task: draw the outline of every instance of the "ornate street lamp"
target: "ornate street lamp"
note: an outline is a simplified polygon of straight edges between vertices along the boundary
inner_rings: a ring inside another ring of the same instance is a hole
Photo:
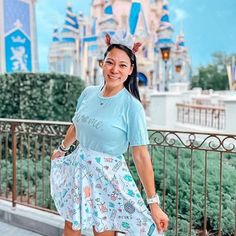
[[[170,57],[170,55],[171,47],[166,45],[165,47],[161,47],[160,49],[162,57],[163,62],[164,60],[165,66],[165,85],[164,87],[165,91],[168,91],[168,80],[167,67],[167,63]]]
[[[161,53],[162,60],[164,61],[165,65],[165,73],[164,90],[167,91],[168,91],[168,75],[167,64],[170,58],[171,46],[172,48],[173,42],[171,38],[173,32],[173,28],[169,20],[169,13],[168,6],[168,2],[164,0],[163,2],[162,11],[162,15],[160,19],[160,24],[158,29],[157,30],[157,39],[158,37],[157,46]]]
[[[182,65],[175,65],[175,69],[177,73],[180,73],[182,68]]]
[[[175,64],[175,71],[178,73],[180,73],[182,68],[182,61],[179,57],[179,60],[178,58]]]
[[[169,60],[170,56],[170,49],[172,48],[168,47],[162,47],[164,48],[160,48],[162,56],[162,58],[165,63]]]

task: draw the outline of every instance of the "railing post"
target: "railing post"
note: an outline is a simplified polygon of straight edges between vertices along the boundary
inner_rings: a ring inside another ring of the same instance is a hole
[[[236,129],[235,116],[236,103],[236,99],[235,98],[230,100],[229,99],[224,101],[225,105],[225,131],[229,133],[235,133]]]
[[[13,180],[12,195],[12,206],[15,207],[16,205],[17,189],[17,176],[16,170],[17,172],[16,161],[17,157],[16,153],[17,147],[16,130],[17,123],[12,123],[11,126],[12,142],[12,169]]]

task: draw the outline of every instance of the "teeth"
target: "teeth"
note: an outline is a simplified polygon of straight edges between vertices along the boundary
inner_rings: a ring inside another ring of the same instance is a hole
[[[119,78],[117,77],[109,76],[110,79],[114,79],[115,80]]]

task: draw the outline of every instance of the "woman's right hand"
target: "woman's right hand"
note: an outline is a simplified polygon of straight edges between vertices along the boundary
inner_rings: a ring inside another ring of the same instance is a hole
[[[65,152],[62,152],[56,149],[55,149],[52,154],[51,159],[52,160],[56,159],[60,157],[65,156]]]

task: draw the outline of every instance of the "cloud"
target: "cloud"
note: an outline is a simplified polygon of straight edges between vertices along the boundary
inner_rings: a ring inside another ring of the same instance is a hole
[[[179,8],[175,8],[174,11],[175,18],[174,19],[175,22],[178,23],[182,22],[189,17],[188,13],[183,9]]]

